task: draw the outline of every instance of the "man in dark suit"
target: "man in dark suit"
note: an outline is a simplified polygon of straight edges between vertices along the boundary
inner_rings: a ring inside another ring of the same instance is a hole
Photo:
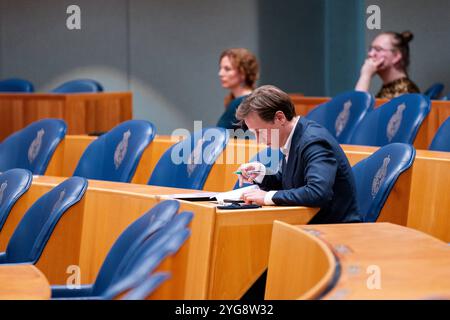
[[[237,119],[244,122],[255,134],[259,142],[265,143],[273,148],[279,147],[284,156],[280,170],[273,174],[262,164],[257,162],[244,164],[240,167],[241,174],[239,178],[241,182],[246,181],[258,184],[260,189],[247,192],[242,196],[246,203],[254,203],[262,205],[295,205],[313,207],[318,207],[321,209],[309,223],[325,223],[358,222],[362,221],[357,204],[355,183],[352,170],[346,156],[336,140],[327,130],[315,122],[302,117],[296,117],[294,105],[288,95],[274,86],[262,86],[249,95],[239,107],[236,113]]]

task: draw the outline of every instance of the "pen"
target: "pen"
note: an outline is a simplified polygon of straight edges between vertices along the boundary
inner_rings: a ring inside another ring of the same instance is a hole
[[[260,170],[251,170],[253,171],[248,171],[247,174],[259,173],[263,172]],[[234,174],[238,174],[240,175],[243,173],[240,171],[235,171]]]

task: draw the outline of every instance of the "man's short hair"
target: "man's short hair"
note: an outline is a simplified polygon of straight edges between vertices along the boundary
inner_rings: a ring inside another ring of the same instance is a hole
[[[255,113],[264,121],[269,122],[273,122],[277,111],[282,111],[289,122],[296,116],[296,115],[294,106],[288,94],[276,87],[271,85],[264,85],[255,90],[241,103],[236,112],[236,117],[242,124],[245,118],[251,113]]]

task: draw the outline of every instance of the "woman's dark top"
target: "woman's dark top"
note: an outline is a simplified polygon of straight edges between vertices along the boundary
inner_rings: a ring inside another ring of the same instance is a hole
[[[244,96],[239,97],[232,100],[227,106],[225,111],[218,120],[217,127],[220,127],[228,129],[237,129],[242,128],[242,127],[238,125],[238,121],[235,116],[237,108],[238,108],[241,103],[248,95],[244,95]]]

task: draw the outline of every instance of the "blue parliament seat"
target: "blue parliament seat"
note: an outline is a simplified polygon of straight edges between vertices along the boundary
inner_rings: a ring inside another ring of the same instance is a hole
[[[423,94],[433,100],[436,99],[438,99],[443,91],[444,87],[445,86],[441,83],[435,83],[427,89]]]
[[[378,218],[381,211],[391,191],[400,175],[409,168],[411,167],[414,161],[416,152],[412,145],[400,143],[392,143],[381,148],[367,158],[352,166],[356,184],[357,198],[360,212],[365,222],[375,222]]]
[[[430,111],[430,99],[420,94],[405,94],[391,100],[367,114],[356,129],[350,141],[350,144],[372,146],[383,146],[395,142],[412,144],[423,121]]]
[[[65,286],[52,286],[52,297],[57,299],[59,298],[76,299],[83,298],[87,299],[91,298],[93,299],[101,297],[112,283],[116,274],[123,269],[135,252],[149,237],[169,223],[179,210],[179,202],[175,200],[167,200],[158,204],[126,228],[115,242],[105,259],[93,284],[85,285],[78,289],[70,289]]]
[[[61,94],[70,93],[94,93],[103,92],[104,90],[103,86],[99,82],[95,80],[89,79],[79,79],[75,80],[68,81],[50,91],[56,93],[63,93]]]
[[[10,79],[5,79],[0,81],[0,92],[15,93],[29,93],[34,92],[34,88],[33,84],[29,81],[24,79],[16,78],[8,78]]]
[[[29,170],[36,175],[43,175],[47,168],[49,162],[56,148],[60,142],[65,136],[67,129],[66,123],[60,119],[44,119],[35,122],[7,137],[0,145],[0,172],[15,168],[20,168]]]
[[[336,139],[339,143],[348,144],[356,128],[368,112],[372,111],[375,101],[372,95],[369,93],[358,91],[351,91],[337,95],[329,101],[314,108],[305,117],[318,123],[327,129]]]
[[[449,116],[439,128],[434,137],[430,145],[429,150],[450,152],[450,118]]]
[[[80,201],[83,197],[86,191],[88,184],[86,179],[79,177],[72,177],[58,185],[38,199],[27,211],[16,228],[9,241],[5,252],[0,253],[0,264],[35,264],[39,259],[53,231],[61,218],[68,209]]]
[[[182,141],[170,147],[162,156],[155,167],[148,182],[149,185],[193,189],[202,189],[214,163],[225,147],[229,138],[229,134],[227,130],[223,128],[214,127],[212,128],[206,128],[201,131],[197,131],[192,134]]]
[[[32,181],[32,174],[29,170],[16,168],[18,169],[11,169],[0,174],[0,233],[6,220],[7,219],[12,208],[19,198],[30,188]]]
[[[91,143],[87,148],[80,159],[74,172],[74,176],[81,176],[90,179],[104,180],[116,182],[130,182],[135,172],[140,159],[144,151],[154,138],[156,130],[153,124],[144,120],[130,120],[124,122],[102,135]]]

